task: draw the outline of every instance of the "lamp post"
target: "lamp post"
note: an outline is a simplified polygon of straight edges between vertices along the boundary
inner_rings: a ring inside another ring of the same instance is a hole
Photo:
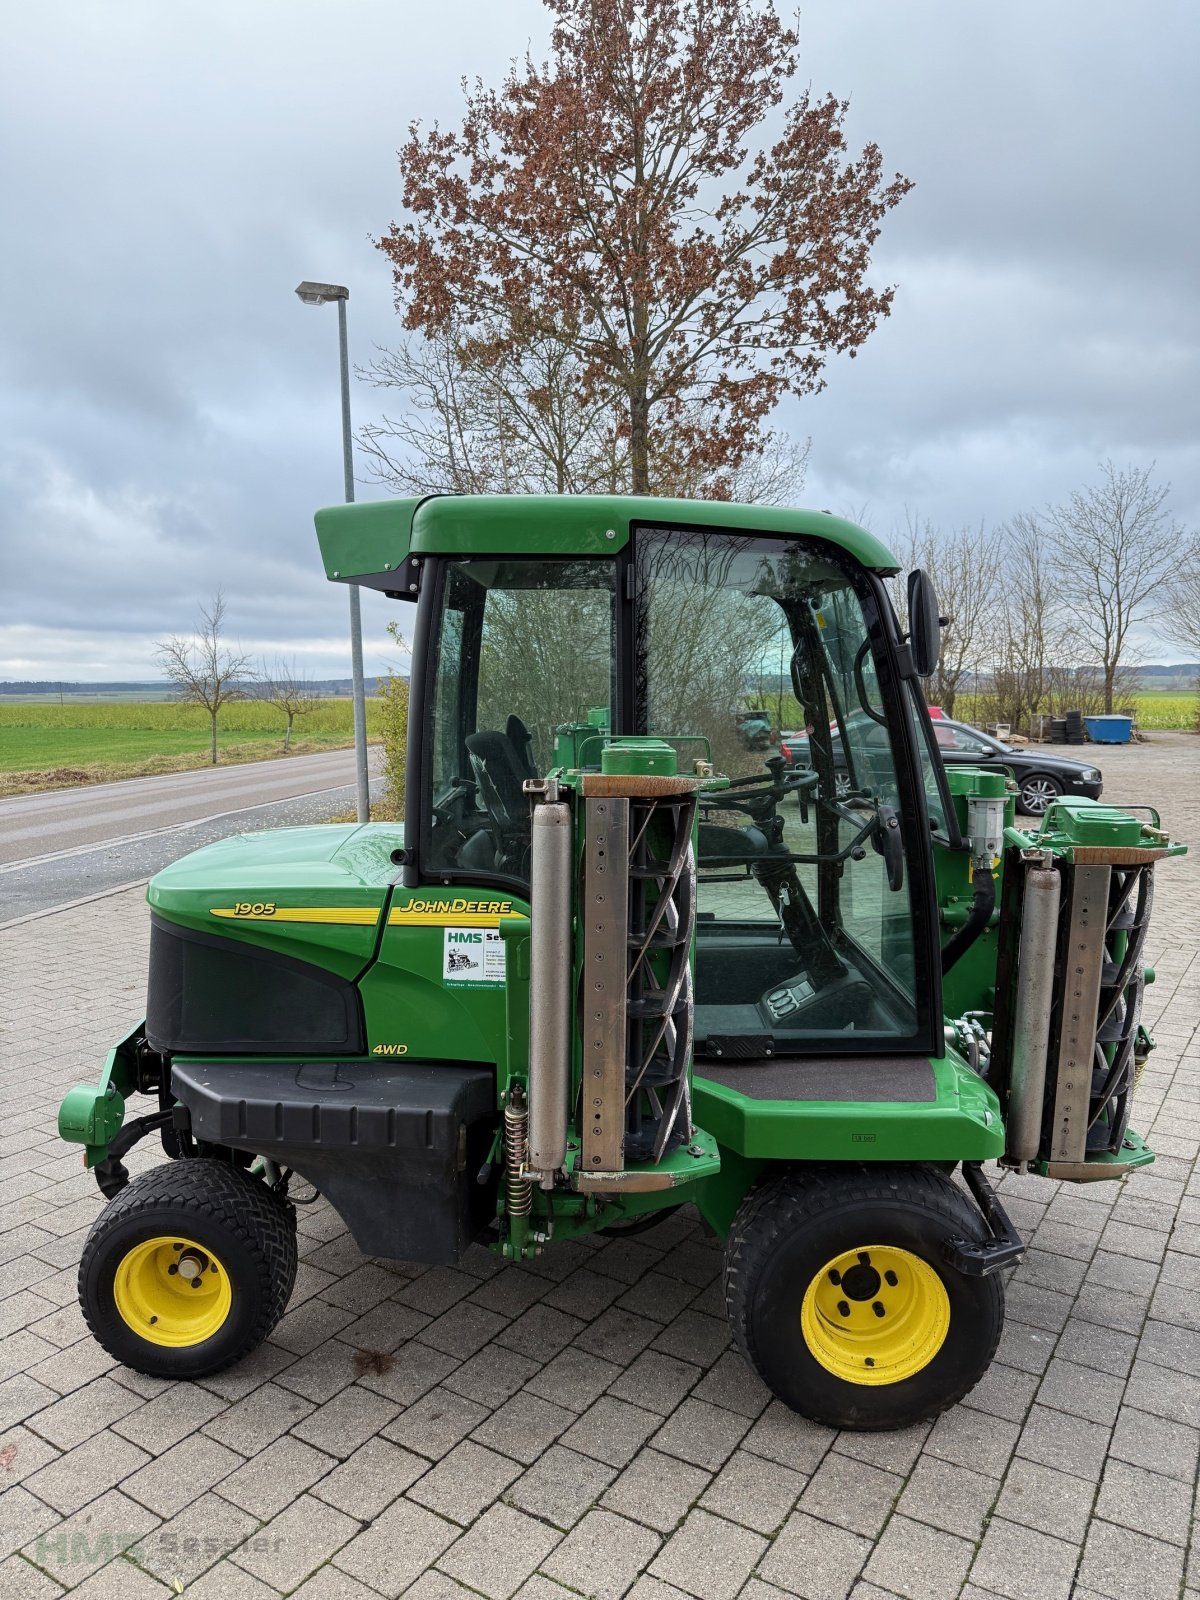
[[[354,496],[346,308],[349,292],[345,286],[304,280],[294,291],[305,305],[320,305],[336,300],[338,312],[344,487],[345,502],[353,502]],[[356,812],[359,823],[369,821],[369,786],[366,733],[360,597],[358,584],[350,583],[349,587],[351,631],[352,692],[356,766]]]

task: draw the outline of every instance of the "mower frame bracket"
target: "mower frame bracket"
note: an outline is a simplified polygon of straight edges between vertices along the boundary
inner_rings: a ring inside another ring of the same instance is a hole
[[[1026,1246],[984,1175],[979,1162],[963,1162],[962,1168],[963,1177],[979,1207],[991,1237],[985,1240],[953,1239],[946,1241],[944,1252],[947,1263],[964,1275],[973,1277],[986,1276],[1005,1267],[1015,1265],[1024,1255]]]

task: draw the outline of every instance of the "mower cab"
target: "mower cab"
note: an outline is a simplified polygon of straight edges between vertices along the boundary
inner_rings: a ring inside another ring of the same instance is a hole
[[[450,496],[335,507],[316,516],[327,574],[402,601],[413,645],[404,824],[303,828],[222,841],[174,864],[151,882],[152,944],[147,1021],[113,1052],[99,1089],[72,1090],[60,1120],[114,1200],[92,1230],[81,1275],[85,1312],[105,1348],[144,1371],[194,1376],[235,1360],[263,1337],[286,1301],[295,1259],[287,1185],[293,1173],[326,1195],[367,1254],[447,1264],[478,1240],[512,1261],[597,1230],[646,1226],[686,1202],[727,1242],[725,1293],[739,1348],[792,1408],[835,1426],[901,1427],[949,1406],[980,1378],[1000,1336],[1002,1278],[1023,1247],[981,1171],[985,1160],[1073,1179],[1119,1176],[1153,1157],[1127,1125],[1136,1067],[1148,1043],[1139,1019],[1152,864],[1177,850],[1153,820],[1079,801],[1052,808],[1037,836],[1014,828],[1015,786],[1000,772],[942,768],[919,684],[937,656],[937,603],[924,573],[910,580],[911,637],[901,632],[884,583],[896,564],[869,532],[823,513],[649,499]],[[793,763],[744,734],[748,704],[771,724],[805,729],[808,759]],[[153,1128],[174,1160],[129,1182],[120,1156]],[[139,1090],[158,1100],[149,1116],[123,1123],[123,1097]],[[248,1194],[245,1213],[215,1223],[212,1200]]]

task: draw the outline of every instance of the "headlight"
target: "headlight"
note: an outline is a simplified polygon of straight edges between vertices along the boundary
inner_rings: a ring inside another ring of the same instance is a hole
[[[1096,782],[1101,780],[1101,772],[1096,769],[1086,769],[1081,775],[1082,781],[1089,782]]]

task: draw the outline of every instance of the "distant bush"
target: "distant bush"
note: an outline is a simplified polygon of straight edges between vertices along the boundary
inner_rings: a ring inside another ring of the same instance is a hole
[[[387,798],[384,807],[392,820],[404,821],[406,800],[406,753],[409,706],[409,678],[389,668],[387,678],[377,678],[379,717],[378,730],[383,746],[383,769],[387,785]],[[401,631],[398,621],[392,620],[386,629],[402,655],[409,656],[411,646]]]
[[[394,673],[380,683],[381,693],[377,702],[379,709],[379,727],[383,748],[383,768],[388,790],[388,806],[394,820],[404,820],[406,793],[405,785],[406,767],[405,763],[409,704],[409,680]]]

